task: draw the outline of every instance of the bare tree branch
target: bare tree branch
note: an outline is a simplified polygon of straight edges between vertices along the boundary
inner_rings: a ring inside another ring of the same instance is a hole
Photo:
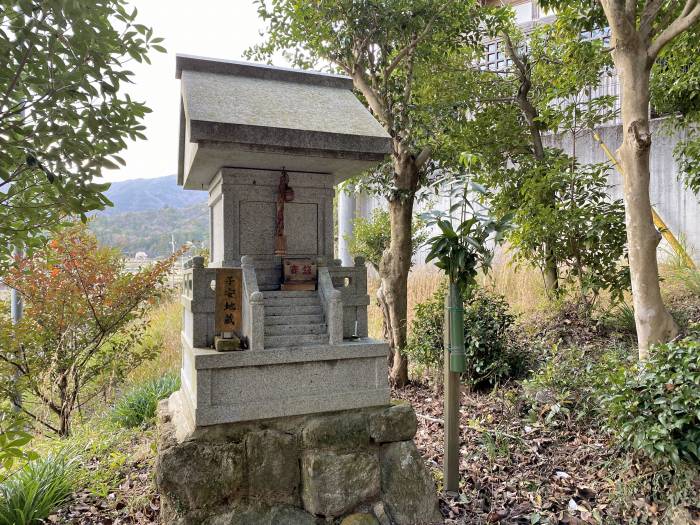
[[[400,50],[389,65],[385,68],[384,73],[385,78],[388,78],[392,73],[408,55],[413,53],[418,43],[424,39],[429,33],[436,19],[440,13],[441,9],[437,9],[435,13],[420,33],[416,34],[406,46]]]
[[[425,146],[418,155],[415,160],[415,164],[418,169],[422,168],[424,164],[428,161],[432,153],[432,149],[428,146]]]
[[[380,98],[378,94],[370,85],[366,80],[364,72],[360,70],[359,66],[356,66],[354,71],[352,73],[352,77],[356,87],[357,87],[366,99],[370,107],[377,117],[381,120],[383,125],[389,130],[393,130],[393,119],[387,108],[385,103]]]
[[[645,41],[649,41],[654,35],[654,22],[662,5],[663,0],[648,0],[643,10],[640,21],[639,31]]]

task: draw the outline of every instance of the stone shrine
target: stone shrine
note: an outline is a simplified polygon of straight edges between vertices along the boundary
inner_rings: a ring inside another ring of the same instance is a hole
[[[387,371],[388,344],[367,337],[367,271],[361,257],[348,267],[334,259],[333,202],[336,184],[381,162],[390,150],[390,138],[353,94],[351,78],[255,64],[177,55],[176,74],[182,83],[178,183],[188,190],[209,191],[210,263],[205,268],[203,257],[194,257],[184,270],[181,388],[159,407],[159,449],[155,478],[162,496],[164,522],[186,524],[312,524],[354,513],[360,523],[409,524],[441,522],[434,484],[412,441],[417,421],[409,404],[390,404]]]

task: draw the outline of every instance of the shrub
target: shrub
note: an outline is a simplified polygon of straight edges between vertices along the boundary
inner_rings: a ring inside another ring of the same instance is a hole
[[[648,360],[640,369],[633,367],[623,370],[609,380],[609,394],[602,399],[609,414],[609,427],[617,436],[622,444],[642,452],[651,458],[667,464],[677,465],[683,461],[694,463],[700,461],[700,331],[697,325],[694,333],[684,339],[653,347]]]
[[[471,301],[465,305],[464,319],[465,345],[467,364],[466,381],[475,388],[496,384],[507,378],[515,376],[523,370],[525,359],[512,333],[515,317],[509,312],[507,303],[503,297],[478,288],[473,294]],[[416,306],[412,325],[406,352],[415,362],[433,370],[439,370],[443,362],[443,345],[444,305],[446,290],[443,284],[429,300]]]
[[[63,437],[70,435],[73,414],[112,386],[122,381],[130,371],[143,362],[155,358],[157,348],[136,346],[146,327],[146,316],[153,302],[168,291],[166,278],[178,254],[131,274],[125,270],[122,255],[113,249],[99,246],[94,236],[80,223],[58,233],[47,245],[30,257],[18,258],[15,265],[3,278],[4,283],[20,292],[24,302],[24,315],[19,323],[12,323],[8,316],[0,315],[0,344],[4,357],[0,364],[0,395],[10,397],[23,390],[29,391],[37,403],[26,404],[22,407],[34,421]]]
[[[29,462],[26,466],[17,472],[0,485],[0,525],[25,525],[42,523],[50,514],[55,509],[67,500],[73,489],[75,474],[74,462],[69,461],[64,454],[51,454],[46,457]]]
[[[391,222],[389,212],[381,208],[375,208],[369,218],[357,217],[353,223],[353,235],[345,238],[349,245],[350,252],[354,255],[361,256],[377,271],[384,251],[389,246],[391,234]],[[424,222],[420,219],[414,218],[412,225],[412,256],[422,246],[427,238],[427,232]]]
[[[128,428],[133,428],[154,420],[158,402],[172,394],[180,385],[179,378],[173,374],[167,374],[159,378],[153,379],[135,388],[123,396],[116,404],[113,410],[112,419],[117,423]]]
[[[597,421],[601,413],[601,407],[598,401],[607,392],[606,380],[626,365],[629,358],[629,348],[623,345],[613,346],[604,350],[594,347],[566,347],[555,344],[548,348],[543,348],[540,353],[542,364],[535,370],[530,378],[523,382],[524,393],[531,406],[529,416],[532,421],[542,418],[545,423],[556,425],[561,421],[582,420]]]

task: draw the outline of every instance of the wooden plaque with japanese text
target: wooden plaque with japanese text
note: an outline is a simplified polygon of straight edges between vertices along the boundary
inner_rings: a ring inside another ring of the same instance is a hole
[[[240,336],[242,328],[242,270],[239,268],[218,268],[216,272],[215,301],[215,330],[218,335],[224,332],[234,332]]]

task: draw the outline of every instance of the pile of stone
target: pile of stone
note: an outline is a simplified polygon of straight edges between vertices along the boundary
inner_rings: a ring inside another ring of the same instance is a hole
[[[185,441],[178,441],[166,401],[159,410],[159,451],[156,469],[156,480],[162,499],[162,518],[164,523],[183,525],[310,525],[320,523],[340,523],[344,525],[409,525],[442,523],[433,480],[412,440],[417,429],[416,416],[410,405],[402,404],[336,413],[203,427]]]

